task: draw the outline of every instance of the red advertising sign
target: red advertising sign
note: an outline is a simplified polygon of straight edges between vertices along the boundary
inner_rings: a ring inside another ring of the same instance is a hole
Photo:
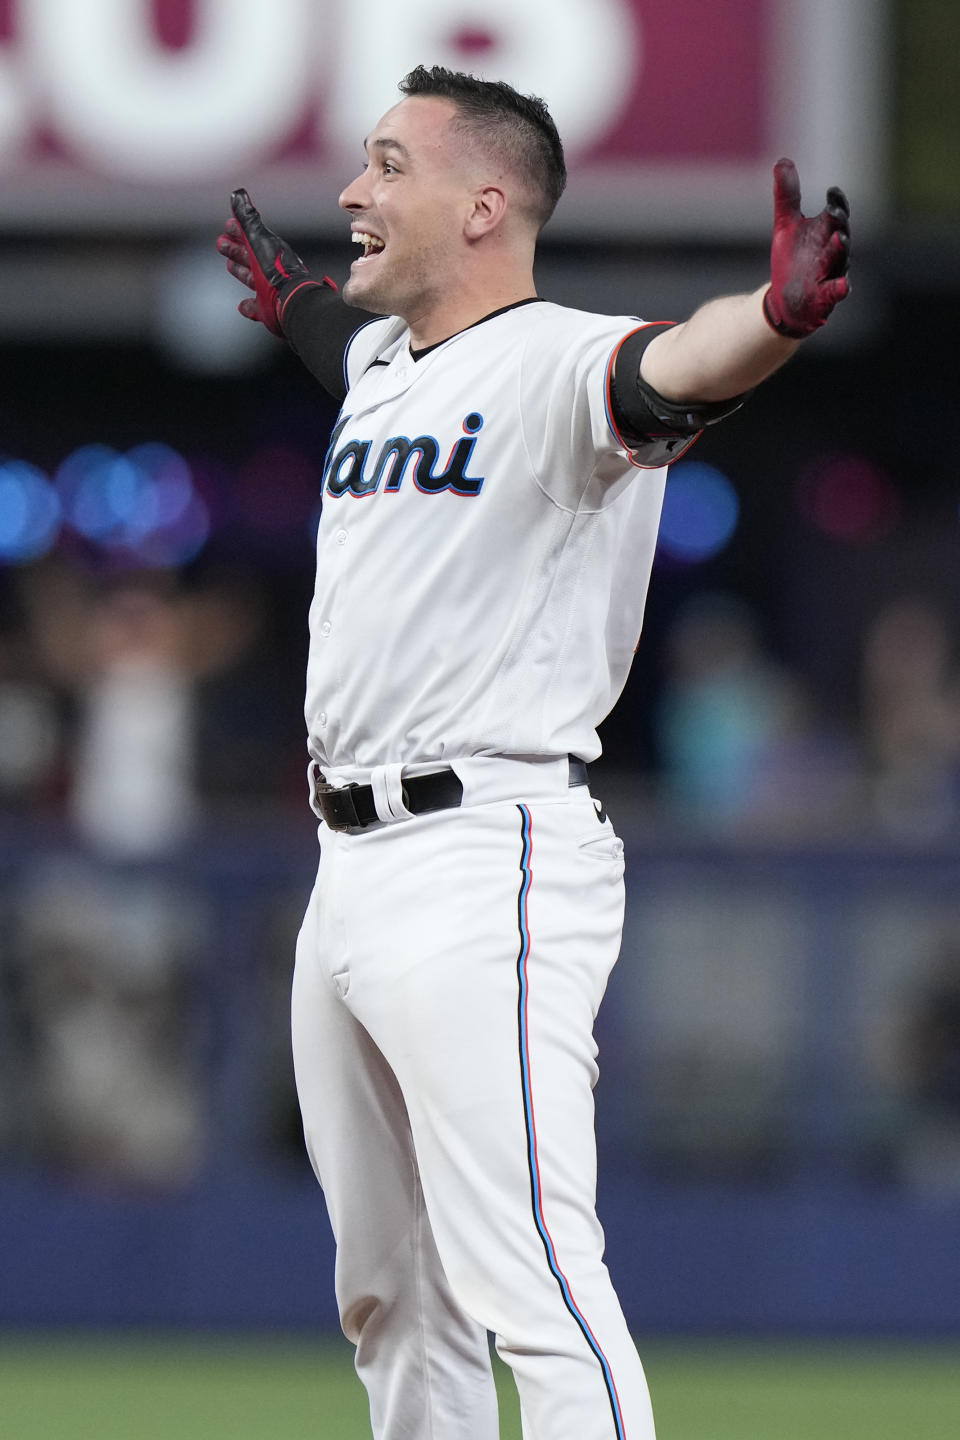
[[[741,0],[734,4],[718,4],[713,0],[660,1],[632,0],[629,7],[641,41],[629,91],[619,115],[590,154],[599,158],[674,160],[754,160],[765,156],[767,143],[767,77],[772,54],[772,8],[768,0]]]
[[[437,63],[505,80],[547,99],[566,143],[572,171],[570,214],[588,213],[597,202],[641,225],[647,212],[620,193],[648,168],[702,184],[704,173],[721,166],[727,178],[753,176],[792,143],[791,125],[804,129],[804,64],[784,65],[785,44],[820,45],[824,25],[865,4],[865,0],[787,5],[781,0],[528,0],[271,0],[268,24],[261,6],[248,0],[31,0],[0,0],[0,167],[7,198],[0,225],[58,224],[66,202],[73,225],[105,210],[120,224],[143,225],[161,192],[170,211],[186,220],[208,211],[209,196],[242,181],[271,189],[291,215],[315,210],[317,192],[337,191],[358,166],[363,135],[396,97],[396,82],[415,63]],[[833,39],[834,64],[848,63],[853,31],[841,25]],[[817,116],[843,100],[821,96]]]

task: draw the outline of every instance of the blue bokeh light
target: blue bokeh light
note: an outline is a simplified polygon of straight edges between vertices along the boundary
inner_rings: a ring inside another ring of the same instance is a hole
[[[57,540],[61,521],[61,507],[58,495],[42,470],[26,461],[14,459],[0,459],[0,562],[24,563],[39,558],[50,550]]]
[[[699,563],[719,553],[730,540],[738,525],[740,506],[733,484],[723,472],[711,465],[699,462],[680,462],[671,468],[668,476],[657,548],[672,558],[687,563]]]
[[[162,525],[143,537],[134,548],[133,555],[138,562],[152,568],[172,568],[186,563],[199,554],[210,538],[212,527],[208,507],[199,496],[192,494],[186,507],[172,523]]]
[[[152,491],[146,476],[124,456],[110,453],[99,464],[89,463],[82,481],[73,497],[69,515],[74,528],[87,537],[109,543],[122,543],[139,538],[154,527],[156,508]]]
[[[189,464],[185,458],[169,446],[159,442],[147,442],[136,446],[127,453],[126,459],[148,477],[151,484],[155,515],[155,529],[170,526],[182,518],[195,498],[193,478]]]
[[[143,442],[122,455],[107,445],[91,444],[74,451],[57,470],[56,481],[67,521],[75,531],[109,550],[116,561],[168,568],[192,559],[205,545],[211,533],[210,512],[195,490],[190,466],[184,457],[170,447],[158,442]]]

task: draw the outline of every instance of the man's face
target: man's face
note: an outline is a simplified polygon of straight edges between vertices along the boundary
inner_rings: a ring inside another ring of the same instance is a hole
[[[342,294],[347,303],[381,314],[397,314],[411,322],[448,297],[456,284],[457,270],[465,243],[463,225],[470,208],[469,168],[448,130],[448,122],[455,113],[455,104],[441,97],[406,98],[383,116],[366,141],[367,163],[361,174],[344,190],[338,203],[350,213],[353,234],[369,236],[381,245],[367,243],[353,264]]]

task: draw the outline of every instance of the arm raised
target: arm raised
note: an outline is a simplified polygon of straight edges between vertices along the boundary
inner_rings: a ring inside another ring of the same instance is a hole
[[[801,213],[799,180],[793,162],[783,158],[774,169],[774,220],[770,282],[752,293],[717,298],[700,307],[690,319],[658,334],[645,349],[640,368],[641,379],[667,400],[711,403],[740,395],[770,376],[793,354],[800,340],[824,324],[835,305],[848,294],[849,208],[842,191],[833,186],[827,193],[827,204],[817,216],[807,218]]]

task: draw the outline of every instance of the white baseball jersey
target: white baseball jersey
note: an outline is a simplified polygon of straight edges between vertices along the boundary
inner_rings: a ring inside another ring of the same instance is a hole
[[[596,729],[623,689],[639,636],[667,473],[651,451],[628,453],[612,422],[609,398],[611,364],[620,341],[643,325],[636,318],[585,313],[542,301],[508,308],[445,341],[415,362],[409,351],[409,331],[397,319],[374,320],[355,334],[344,357],[348,392],[332,438],[324,471],[316,588],[311,610],[306,707],[310,752],[323,766],[343,771],[473,756],[577,755],[589,761],[601,753]]]
[[[348,390],[325,467],[306,704],[311,750],[330,784],[370,783],[380,824],[343,829],[321,824],[318,877],[298,941],[292,1008],[294,1062],[308,1152],[324,1192],[337,1244],[336,1288],[342,1328],[355,1347],[376,1440],[435,1435],[448,1440],[495,1440],[499,1427],[487,1331],[514,1372],[528,1440],[655,1440],[646,1378],[603,1260],[604,1237],[595,1213],[594,1019],[619,946],[623,914],[623,847],[584,784],[572,784],[568,753],[591,759],[600,751],[595,727],[620,695],[639,633],[664,489],[663,443],[630,457],[614,429],[608,395],[612,357],[638,320],[587,314],[540,302],[510,307],[413,359],[401,320],[375,320],[354,335],[345,354]],[[418,814],[406,809],[401,766],[450,767],[462,784],[462,803]]]

